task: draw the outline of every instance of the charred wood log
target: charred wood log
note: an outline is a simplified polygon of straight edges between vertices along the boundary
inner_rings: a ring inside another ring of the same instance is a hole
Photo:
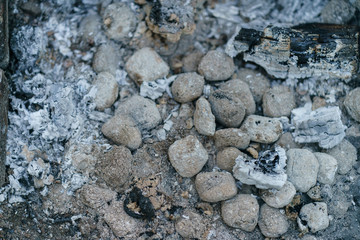
[[[253,62],[264,68],[268,73],[276,78],[303,78],[316,77],[321,79],[336,78],[347,80],[352,78],[357,72],[359,68],[359,27],[355,26],[332,25],[326,24],[305,24],[291,28],[287,28],[270,26],[265,28],[263,32],[251,29],[241,29],[229,42],[227,46],[227,53],[231,56],[235,56],[239,53],[243,53],[243,57],[245,61]]]
[[[9,60],[9,55],[8,36],[8,7],[7,0],[0,0],[0,68],[4,69],[5,68],[7,67]]]
[[[6,175],[5,169],[6,149],[7,136],[8,120],[8,94],[9,94],[7,78],[6,80],[3,70],[0,69],[0,186],[1,186],[5,183]]]

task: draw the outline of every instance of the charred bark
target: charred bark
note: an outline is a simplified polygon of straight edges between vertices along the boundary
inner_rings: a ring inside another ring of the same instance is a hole
[[[235,37],[228,43],[227,50],[228,54],[233,56],[239,53],[243,53],[244,60],[256,63],[265,69],[267,73],[277,78],[304,78],[315,77],[323,79],[334,78],[345,79],[351,79],[357,72],[359,68],[359,27],[355,26],[332,25],[326,24],[305,24],[290,28],[286,28],[270,26],[265,28],[263,32],[251,29],[241,29]]]

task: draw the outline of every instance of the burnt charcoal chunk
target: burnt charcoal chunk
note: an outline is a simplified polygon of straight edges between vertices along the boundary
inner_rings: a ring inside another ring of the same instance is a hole
[[[136,187],[135,186],[126,198],[124,202],[124,209],[127,214],[132,217],[139,219],[145,219],[150,220],[155,217],[155,211],[153,206],[149,198],[144,196],[143,195],[140,189]],[[129,204],[130,204],[135,202],[136,206],[141,210],[138,212],[134,211],[134,210],[129,208]]]
[[[235,56],[239,53],[243,53],[244,60],[256,63],[265,69],[267,73],[277,78],[285,79],[288,78],[304,78],[317,77],[321,79],[337,78],[347,80],[349,80],[355,76],[358,70],[359,52],[359,26],[351,26],[328,24],[304,24],[291,28],[286,28],[269,26],[262,32],[252,29],[241,29],[233,40],[229,41],[227,48],[227,53],[231,56]]]
[[[259,32],[260,31],[255,31],[251,29],[246,29],[244,28],[240,30],[238,34],[235,38],[235,40],[240,41],[245,43],[250,47],[248,48],[252,48],[253,46],[258,44],[263,36],[263,33]]]

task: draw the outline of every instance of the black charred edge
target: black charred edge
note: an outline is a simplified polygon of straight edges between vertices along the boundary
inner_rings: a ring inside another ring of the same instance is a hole
[[[253,29],[250,29],[242,28],[239,32],[235,38],[236,41],[238,41],[246,43],[249,47],[250,50],[253,46],[254,46],[258,45],[261,41],[261,39],[263,36],[263,32],[257,31]]]
[[[333,51],[336,47],[336,42],[335,40],[339,39],[345,43],[347,43],[350,45],[354,44],[359,46],[359,32],[360,28],[357,26],[352,26],[329,24],[313,23],[308,24],[304,24],[293,27],[289,32],[290,38],[290,50],[292,56],[297,56],[298,60],[297,65],[300,67],[307,67],[310,61],[316,62],[320,61],[321,58],[326,59],[326,53],[320,53],[315,51],[317,45],[321,44],[323,50]],[[356,56],[360,55],[358,52],[350,53],[345,52],[341,54],[348,55],[354,54]]]
[[[338,36],[347,38],[352,37],[357,33],[360,32],[360,26],[350,25],[327,24],[325,24],[327,23],[305,23],[307,24],[302,24],[292,27],[292,29],[298,30],[308,34],[317,34],[334,35],[334,34]]]
[[[142,195],[142,193],[140,189],[136,187],[135,186],[126,198],[125,198],[123,207],[124,207],[125,212],[130,216],[134,218],[141,219],[145,219],[150,220],[154,218],[155,216],[155,211],[153,206],[149,198]],[[136,202],[140,209],[140,213],[137,213],[128,208],[127,205],[132,202]]]
[[[261,171],[262,173],[267,174],[279,174],[273,170],[278,163],[279,165],[279,161],[280,159],[279,154],[275,151],[272,152],[266,152],[265,154],[261,154],[257,160],[254,162],[257,164],[257,168],[256,169]]]
[[[152,22],[156,25],[160,24],[162,21],[164,17],[162,12],[161,10],[162,6],[159,0],[155,0],[151,1],[152,8],[151,8],[149,17]]]

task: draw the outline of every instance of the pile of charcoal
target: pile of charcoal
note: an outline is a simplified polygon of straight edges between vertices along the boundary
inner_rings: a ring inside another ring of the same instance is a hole
[[[0,203],[1,207],[0,238],[75,239],[266,239],[337,239],[360,238],[359,214],[360,200],[360,79],[360,0],[279,1],[267,0],[150,0],[52,0],[48,1],[28,0],[0,0],[0,38],[4,40],[0,47],[0,127]]]

